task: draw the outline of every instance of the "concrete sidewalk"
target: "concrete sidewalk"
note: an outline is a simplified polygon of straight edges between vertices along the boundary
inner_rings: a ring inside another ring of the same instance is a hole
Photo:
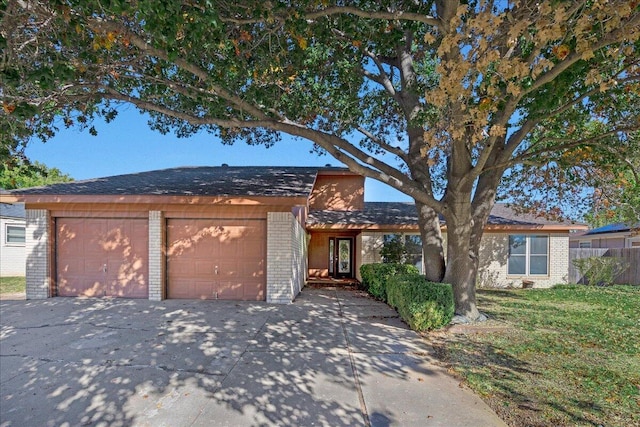
[[[367,426],[505,426],[487,406],[432,362],[430,346],[401,322],[395,311],[360,292],[306,288],[294,303],[288,306],[241,302],[168,300],[164,301],[56,298],[43,301],[0,301],[0,427],[32,425],[47,426],[69,425],[104,426]]]

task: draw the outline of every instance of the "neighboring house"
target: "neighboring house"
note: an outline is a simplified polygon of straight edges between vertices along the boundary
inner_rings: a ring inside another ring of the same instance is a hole
[[[0,277],[15,276],[25,276],[25,209],[23,203],[7,204],[9,203],[0,203]]]
[[[401,232],[414,247],[420,244],[415,207],[407,203],[364,203],[364,178],[343,168],[281,167],[223,167],[179,168],[66,183],[14,191],[9,197],[25,201],[27,224],[27,298],[44,298],[55,296],[112,296],[150,299],[187,298],[251,300],[285,303],[292,301],[307,280],[321,278],[356,279],[361,264],[380,261],[380,250],[385,238]],[[569,223],[554,223],[531,217],[518,217],[504,205],[497,205],[487,227],[482,247],[479,284],[490,286],[520,286],[523,280],[533,280],[536,286],[549,286],[567,280],[569,230],[587,228]],[[421,267],[421,253],[414,249],[413,261]]]
[[[627,224],[619,223],[615,223],[587,231],[586,233],[572,235],[570,239],[570,247],[586,249],[591,248],[603,248],[614,249],[640,247],[640,233],[637,232],[640,227],[640,223],[632,227]]]

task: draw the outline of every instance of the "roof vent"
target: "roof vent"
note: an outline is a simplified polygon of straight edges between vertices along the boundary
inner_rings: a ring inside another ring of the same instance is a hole
[[[226,163],[224,163],[220,166],[223,168],[227,168],[230,166]]]
[[[332,167],[331,164],[326,164],[325,167]]]

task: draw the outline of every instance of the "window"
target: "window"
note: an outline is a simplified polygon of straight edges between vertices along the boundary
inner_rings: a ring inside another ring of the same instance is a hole
[[[532,235],[509,235],[508,275],[548,275],[548,236]]]
[[[5,241],[7,244],[11,244],[20,245],[25,243],[25,226],[10,225],[6,225],[6,235]]]
[[[591,247],[591,241],[580,241],[579,244],[579,248],[581,249],[585,248],[586,249],[590,249]]]
[[[412,234],[385,234],[383,237],[383,249],[381,253],[385,262],[397,262],[415,265],[422,274],[423,272],[423,260],[421,236]]]

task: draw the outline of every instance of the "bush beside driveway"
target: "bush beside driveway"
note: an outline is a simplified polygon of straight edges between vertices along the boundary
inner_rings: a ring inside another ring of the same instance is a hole
[[[504,425],[482,401],[433,364],[431,349],[420,336],[408,329],[391,308],[361,292],[306,288],[294,304],[274,306],[265,303],[169,300],[158,302],[139,300],[55,298],[43,301],[4,301],[0,303],[0,423],[3,427],[23,425],[158,425],[334,425]]]

